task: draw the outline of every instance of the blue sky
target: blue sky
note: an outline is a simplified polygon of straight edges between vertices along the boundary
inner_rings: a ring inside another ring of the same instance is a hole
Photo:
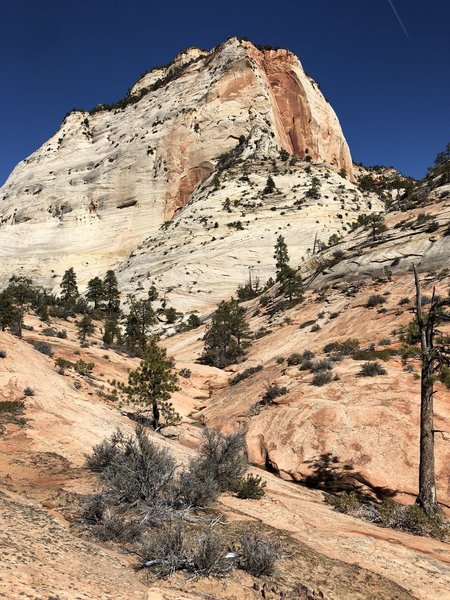
[[[2,0],[0,7],[2,29],[0,39],[0,185],[16,164],[30,154],[55,132],[66,112],[74,107],[90,108],[101,102],[112,102],[124,96],[132,83],[149,67],[169,62],[182,48],[193,45],[209,49],[231,36],[247,37],[257,43],[285,47],[298,54],[306,71],[316,79],[339,116],[355,162],[392,165],[406,174],[421,178],[436,155],[450,139],[450,1],[442,0],[287,0],[283,2],[243,0],[153,2],[149,0],[97,0],[70,2],[63,0]]]

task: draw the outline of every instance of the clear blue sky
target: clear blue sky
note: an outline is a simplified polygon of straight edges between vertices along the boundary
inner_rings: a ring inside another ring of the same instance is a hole
[[[183,48],[194,45],[209,49],[231,36],[247,37],[254,42],[289,48],[299,56],[306,71],[314,77],[338,114],[354,160],[369,164],[393,165],[405,174],[421,178],[436,155],[450,139],[450,0],[289,0],[282,2],[259,0],[186,1],[116,0],[1,0],[0,75],[2,84],[0,98],[0,185],[17,162],[29,155],[56,131],[65,113],[73,107],[90,108],[100,103],[119,100],[142,72],[153,66],[168,62]]]

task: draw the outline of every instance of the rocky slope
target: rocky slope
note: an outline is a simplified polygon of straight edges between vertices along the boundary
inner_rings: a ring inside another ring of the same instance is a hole
[[[296,57],[285,50],[259,50],[249,42],[233,38],[208,53],[194,48],[181,53],[169,66],[153,70],[140,79],[124,100],[114,105],[101,105],[89,113],[76,110],[67,115],[58,132],[33,154],[17,166],[0,192],[0,277],[3,281],[12,274],[30,274],[41,283],[54,286],[65,269],[72,265],[79,272],[82,283],[124,259],[146,238],[179,213],[197,188],[215,169],[219,156],[241,143],[249,156],[257,148],[267,156],[275,156],[282,149],[292,156],[328,163],[337,171],[343,169],[353,179],[353,169],[349,151],[336,116],[315,82],[306,75]],[[152,272],[153,256],[150,252],[144,260]],[[252,245],[258,235],[257,229],[251,238]],[[160,261],[156,256],[156,271]]]

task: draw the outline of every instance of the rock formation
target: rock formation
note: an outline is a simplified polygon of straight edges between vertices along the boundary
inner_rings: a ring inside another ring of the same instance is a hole
[[[144,239],[157,233],[165,223],[174,219],[216,168],[220,156],[240,145],[248,157],[259,149],[267,157],[276,157],[282,149],[290,156],[328,164],[335,172],[345,170],[350,181],[354,177],[350,154],[335,113],[322,95],[317,84],[305,74],[298,59],[286,50],[259,50],[249,42],[233,38],[209,52],[191,48],[179,54],[172,64],[146,73],[131,89],[127,97],[114,105],[101,105],[89,112],[74,110],[66,116],[59,131],[40,148],[16,167],[0,192],[0,279],[4,281],[13,274],[27,274],[48,286],[54,286],[65,269],[72,265],[79,272],[82,283],[128,257]],[[244,242],[253,245],[259,232]],[[152,256],[146,258],[150,272]]]

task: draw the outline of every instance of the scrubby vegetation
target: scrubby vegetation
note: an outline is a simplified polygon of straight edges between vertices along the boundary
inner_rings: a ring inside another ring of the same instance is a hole
[[[239,373],[233,377],[228,381],[231,386],[235,385],[241,381],[246,379],[252,375],[257,372],[259,372],[263,369],[263,365],[256,365],[258,366],[250,367]]]
[[[94,448],[92,454],[86,457],[86,467],[98,475],[102,487],[100,492],[88,498],[84,506],[83,521],[97,538],[118,541],[139,557],[140,568],[146,568],[153,577],[164,577],[176,571],[185,571],[195,576],[223,576],[234,568],[241,568],[256,576],[271,575],[280,555],[278,544],[254,534],[251,538],[243,531],[238,548],[231,553],[220,528],[216,527],[217,519],[213,513],[208,514],[208,507],[222,491],[236,492],[239,497],[258,499],[264,494],[265,482],[258,476],[243,476],[248,467],[242,431],[226,436],[205,428],[200,453],[185,467],[179,466],[167,450],[156,446],[148,437],[142,427],[137,427],[135,436],[127,436],[120,430]],[[202,519],[192,519],[192,511],[202,508]]]

